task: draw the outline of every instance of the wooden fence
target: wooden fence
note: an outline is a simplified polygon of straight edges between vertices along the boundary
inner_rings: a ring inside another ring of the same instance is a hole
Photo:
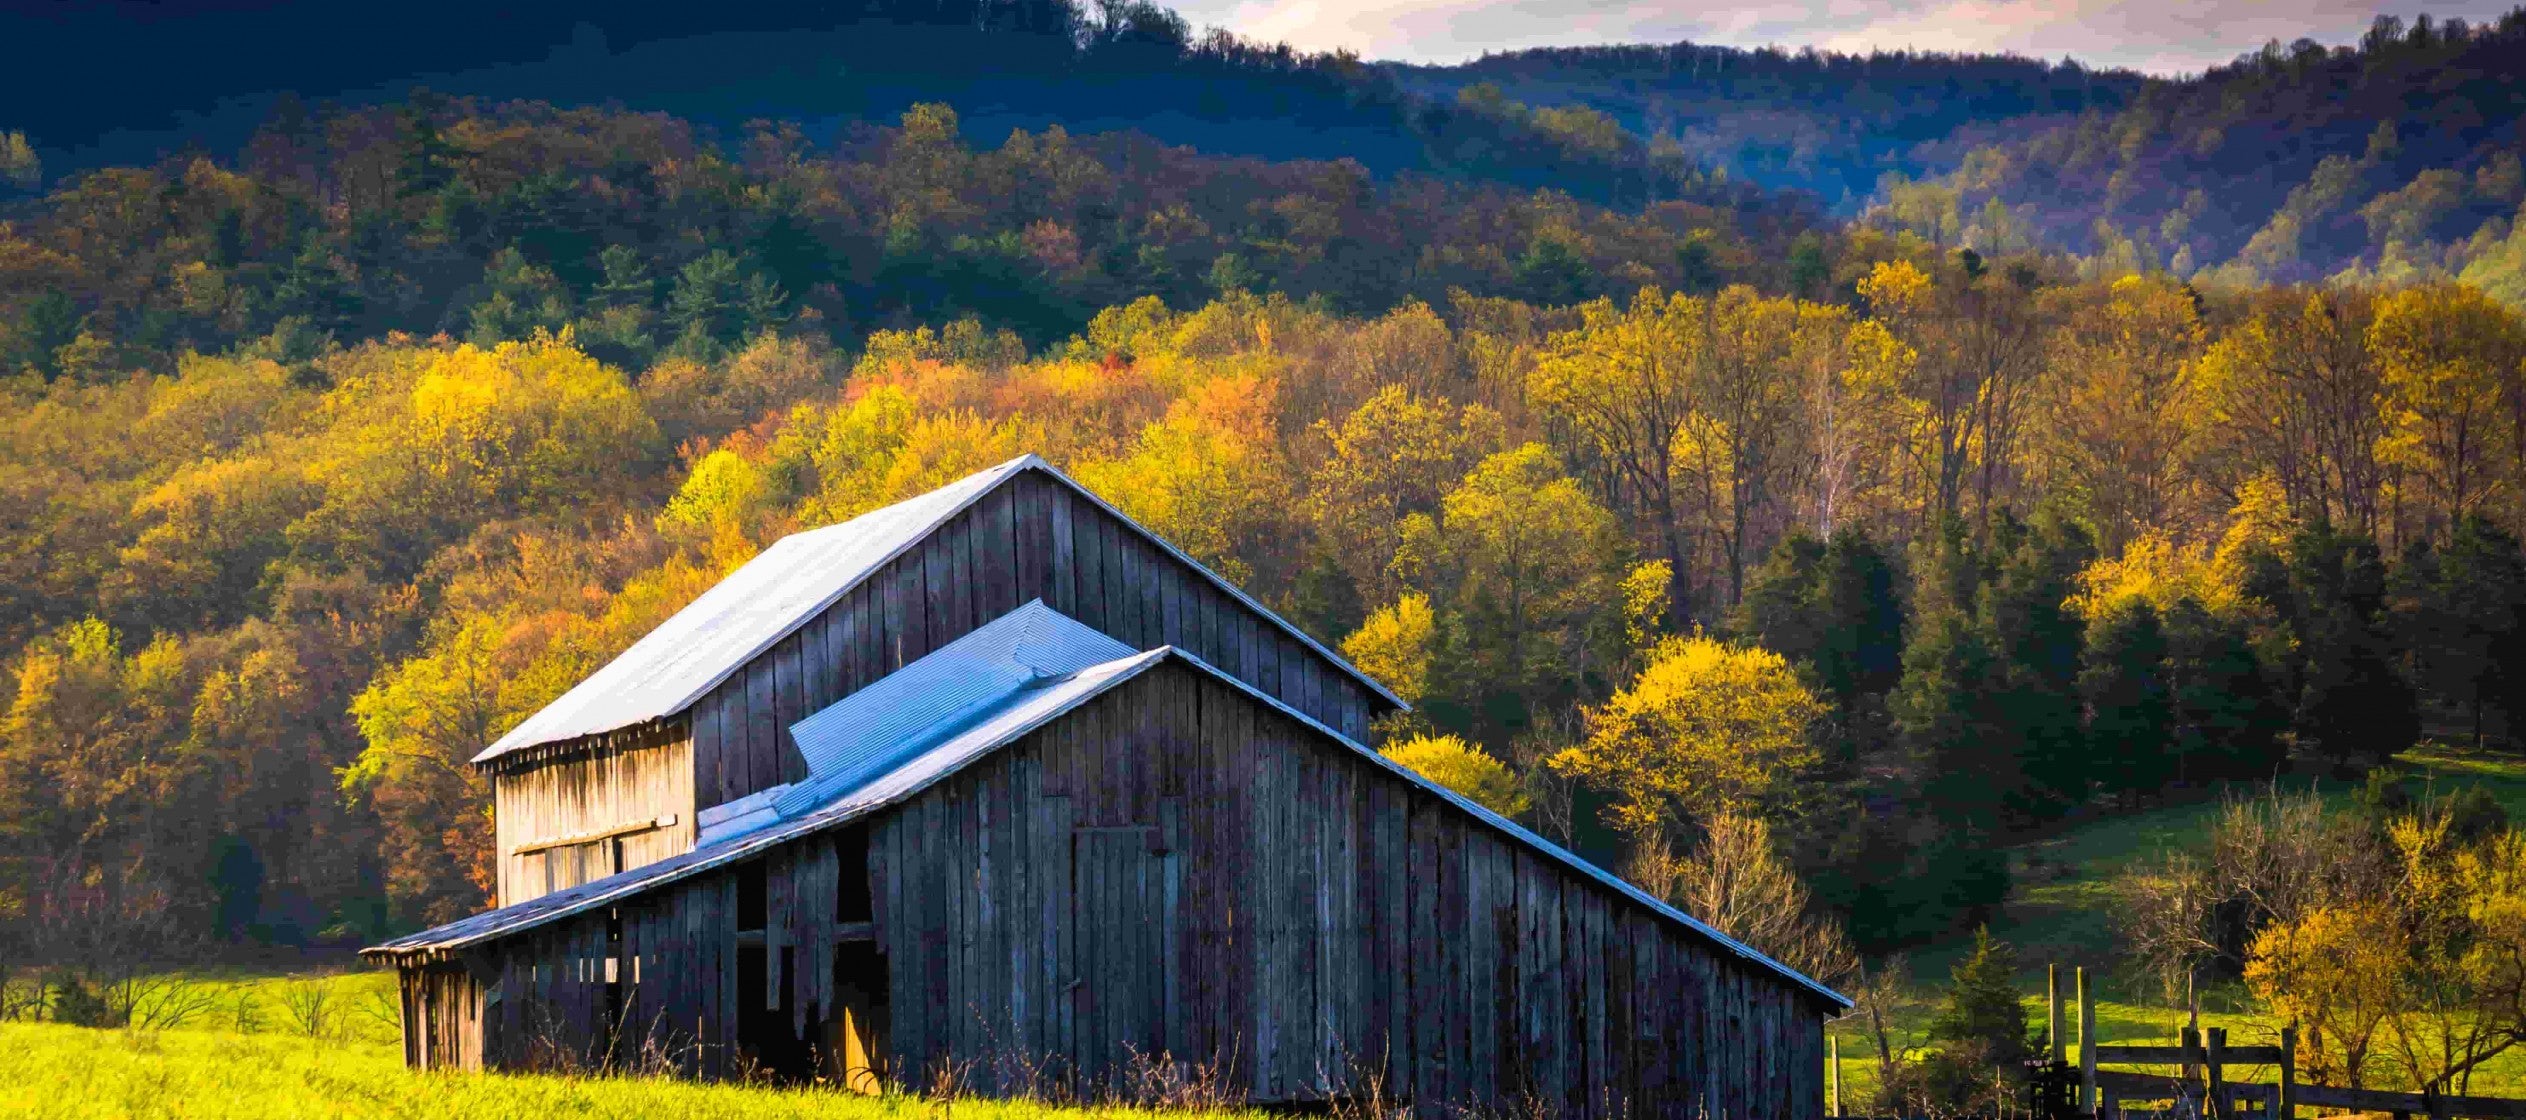
[[[2300,1108],[2342,1109],[2391,1114],[2399,1120],[2415,1117],[2526,1120],[2526,1100],[2340,1088],[2301,1084],[2296,1081],[2296,1028],[2282,1027],[2277,1045],[2230,1045],[2224,1028],[2184,1027],[2175,1045],[2105,1043],[2097,1039],[2094,1002],[2084,967],[2076,970],[2080,1089],[2075,1111],[2103,1120],[2119,1120],[2137,1112],[2205,1120],[2243,1120],[2250,1117],[2296,1120]],[[2065,1058],[2064,1008],[2058,969],[2053,969],[2048,982],[2048,1016],[2053,1060]],[[2266,1070],[2271,1082],[2240,1082],[2231,1073]],[[2164,1072],[2099,1070],[2100,1065],[2153,1066]],[[2130,1105],[2162,1102],[2163,1108],[2137,1109]]]

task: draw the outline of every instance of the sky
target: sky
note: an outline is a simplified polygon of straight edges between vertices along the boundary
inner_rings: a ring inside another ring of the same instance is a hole
[[[1809,46],[1845,52],[1900,48],[1966,52],[2007,52],[2173,75],[2222,64],[2275,38],[2285,43],[2304,36],[2330,44],[2354,42],[2379,13],[2494,20],[2519,0],[2441,0],[2435,3],[2384,3],[2343,0],[1896,0],[1886,3],[1749,1],[1733,4],[1663,0],[1179,0],[1171,5],[1198,27],[1223,26],[1244,36],[1315,51],[1348,48],[1369,59],[1453,63],[1494,51],[1546,46],[1680,41],[1744,47]]]

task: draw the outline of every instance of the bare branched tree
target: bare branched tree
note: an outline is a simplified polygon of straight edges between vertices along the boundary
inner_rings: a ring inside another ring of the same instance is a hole
[[[1775,848],[1768,823],[1751,816],[1720,814],[1706,822],[1703,840],[1684,857],[1661,863],[1654,872],[1669,880],[1667,896],[1692,915],[1828,986],[1840,986],[1860,976],[1860,958],[1839,922],[1816,906],[1806,885]],[[1655,856],[1634,861],[1636,866],[1657,860]]]

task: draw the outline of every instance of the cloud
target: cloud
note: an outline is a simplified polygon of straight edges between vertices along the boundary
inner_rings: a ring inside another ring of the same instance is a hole
[[[1245,36],[1315,50],[1346,48],[1373,59],[1450,63],[1498,50],[1624,42],[1668,43],[1682,40],[1734,46],[1809,46],[1853,53],[1884,49],[2014,53],[2174,74],[2222,64],[2273,39],[2353,42],[2379,13],[2496,20],[2515,0],[2444,0],[2434,3],[2315,0],[1897,0],[1886,3],[1823,0],[1813,3],[1682,4],[1652,0],[1189,0],[1176,7],[1198,26],[1224,26]]]

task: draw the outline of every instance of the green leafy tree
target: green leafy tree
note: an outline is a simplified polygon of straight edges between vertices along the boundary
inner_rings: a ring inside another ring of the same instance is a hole
[[[48,379],[58,374],[57,352],[78,337],[80,318],[77,307],[68,294],[56,289],[47,289],[27,300],[5,338],[7,365],[12,369],[34,369]]]
[[[1563,237],[1538,235],[1515,264],[1515,284],[1520,294],[1530,302],[1550,306],[1567,306],[1581,303],[1592,297],[1597,286],[1596,270]]]

